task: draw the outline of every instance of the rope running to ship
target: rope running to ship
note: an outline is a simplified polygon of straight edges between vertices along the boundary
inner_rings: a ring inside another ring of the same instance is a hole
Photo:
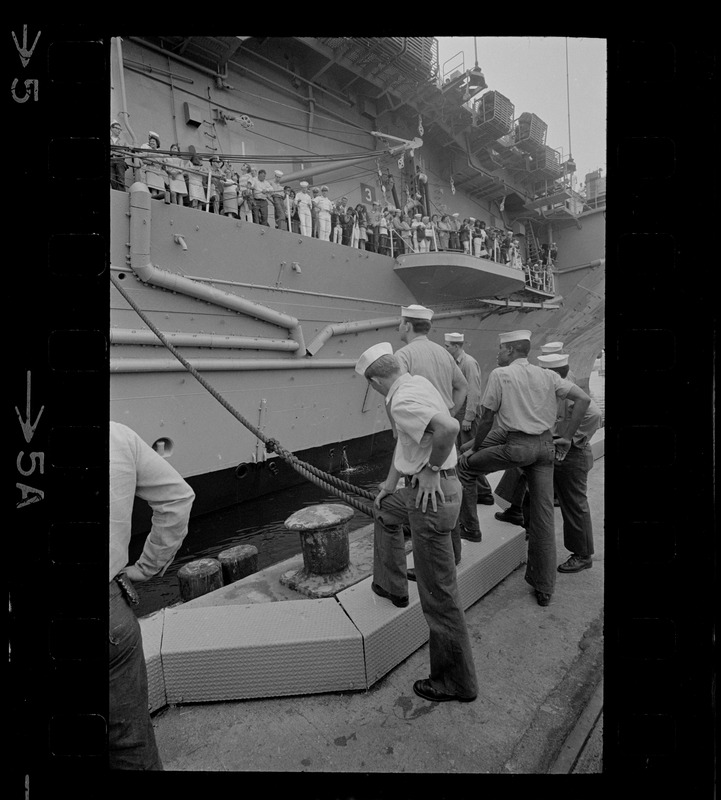
[[[197,371],[166,338],[129,295],[111,273],[110,278],[114,286],[161,342],[214,398],[220,402],[235,418],[265,444],[267,452],[275,452],[303,477],[320,487],[334,494],[358,510],[373,518],[372,506],[357,498],[362,497],[374,501],[375,495],[369,491],[342,480],[306,462],[302,461],[284,447],[275,439],[268,437],[241,414],[210,384]]]

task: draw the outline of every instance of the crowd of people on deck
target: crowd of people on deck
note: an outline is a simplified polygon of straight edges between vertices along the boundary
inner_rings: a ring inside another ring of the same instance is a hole
[[[494,227],[472,217],[461,218],[459,213],[428,215],[420,202],[411,198],[402,209],[389,202],[372,201],[370,209],[363,203],[352,206],[346,196],[333,201],[328,185],[312,186],[305,180],[300,181],[297,189],[282,182],[283,172],[275,169],[271,180],[266,170],[258,169],[247,163],[236,164],[214,155],[202,160],[192,146],[188,148],[189,158],[182,158],[179,144],[171,144],[166,154],[153,155],[152,151],[161,149],[160,136],[151,130],[148,134],[148,141],[139,148],[131,148],[122,135],[120,123],[115,119],[111,125],[111,188],[127,190],[127,170],[133,172],[130,182],[139,181],[147,185],[152,197],[166,203],[198,208],[246,222],[269,226],[272,218],[275,228],[391,257],[408,253],[457,252],[492,261],[524,272],[526,286],[547,293],[554,292],[553,269],[558,254],[555,243],[541,245],[534,258],[524,258],[519,240],[512,230]]]

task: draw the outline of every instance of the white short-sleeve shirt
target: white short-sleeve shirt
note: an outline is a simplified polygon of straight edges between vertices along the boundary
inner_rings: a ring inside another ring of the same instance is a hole
[[[554,427],[557,415],[557,399],[564,399],[573,386],[570,381],[562,379],[556,372],[530,364],[527,358],[518,358],[508,366],[495,368],[490,374],[481,405],[495,411],[498,424],[502,429],[509,431],[519,431],[530,434],[540,434]]]
[[[428,462],[432,449],[432,433],[426,430],[431,419],[440,413],[450,416],[447,406],[437,389],[423,376],[403,373],[392,385],[386,398],[398,435],[393,462],[396,469],[402,474],[411,475],[419,471]],[[448,470],[457,464],[456,450],[454,446],[441,467]]]

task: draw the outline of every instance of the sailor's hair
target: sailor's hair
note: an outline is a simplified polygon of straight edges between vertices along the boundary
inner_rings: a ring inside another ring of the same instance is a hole
[[[531,344],[529,339],[523,339],[525,340],[520,340],[505,342],[504,344],[508,347],[513,350],[521,353],[527,356],[531,349]]]
[[[431,321],[427,319],[414,318],[410,317],[403,317],[403,321],[411,324],[414,333],[424,334],[430,331],[431,327]]]
[[[393,354],[384,354],[374,361],[366,370],[364,374],[366,378],[378,377],[382,378],[391,376],[402,371],[400,363],[397,357]]]

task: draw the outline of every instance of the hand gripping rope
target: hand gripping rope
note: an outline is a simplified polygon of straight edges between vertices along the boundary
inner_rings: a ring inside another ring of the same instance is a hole
[[[275,452],[304,478],[339,497],[353,507],[373,518],[372,505],[362,502],[358,496],[374,501],[375,495],[367,490],[349,483],[321,470],[314,466],[297,458],[294,454],[284,448],[277,440],[267,436],[243,416],[211,385],[196,370],[165,337],[162,333],[148,318],[111,273],[110,279],[115,287],[134,310],[165,346],[209,393],[219,402],[243,425],[265,444],[267,452]]]

